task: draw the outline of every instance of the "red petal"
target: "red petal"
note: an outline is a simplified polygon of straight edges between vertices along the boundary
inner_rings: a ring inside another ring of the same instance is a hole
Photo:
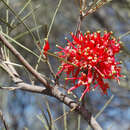
[[[46,40],[45,43],[45,45],[43,49],[44,51],[45,56],[46,54],[46,53],[50,48],[48,40]]]
[[[82,100],[86,93],[90,91],[90,86],[89,83],[86,87],[86,88],[82,94],[81,98],[80,96],[80,102]]]
[[[79,85],[76,85],[72,87],[67,91],[70,92],[79,87]]]

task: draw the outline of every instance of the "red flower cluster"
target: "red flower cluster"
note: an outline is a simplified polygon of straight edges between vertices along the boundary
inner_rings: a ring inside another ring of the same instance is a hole
[[[111,32],[104,32],[104,36],[101,36],[100,32],[96,32],[92,33],[88,32],[83,35],[80,31],[77,35],[77,36],[72,33],[71,34],[72,38],[72,42],[67,39],[67,46],[64,48],[58,46],[61,50],[58,54],[60,58],[64,58],[67,62],[63,60],[61,64],[60,69],[57,74],[58,76],[63,70],[67,75],[66,81],[67,80],[72,80],[74,84],[74,86],[67,91],[69,92],[81,86],[84,86],[85,88],[84,92],[82,94],[81,99],[83,98],[85,94],[94,88],[94,89],[99,86],[99,87],[105,95],[106,93],[107,95],[107,90],[109,87],[108,83],[104,83],[104,79],[115,79],[119,81],[121,67],[118,66],[119,62],[116,62],[115,58],[115,54],[119,52],[120,48],[120,45],[119,40],[117,40],[113,37]]]

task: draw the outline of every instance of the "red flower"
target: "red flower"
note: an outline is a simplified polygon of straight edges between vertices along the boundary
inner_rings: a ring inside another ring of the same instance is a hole
[[[43,48],[44,52],[43,52],[45,56],[46,54],[46,53],[50,48],[48,40],[45,40],[45,46]]]
[[[43,53],[46,57],[46,53],[50,48],[50,46],[48,40],[45,40],[45,44],[43,48]],[[42,47],[40,46],[40,42],[38,42],[37,44],[41,49]],[[40,54],[41,56],[41,51]]]
[[[91,88],[96,88],[98,85],[104,94],[107,94],[107,90],[109,87],[108,83],[104,83],[104,79],[115,79],[119,81],[119,77],[121,77],[120,73],[121,67],[118,66],[119,62],[116,62],[115,58],[115,54],[119,52],[120,48],[120,44],[118,39],[117,41],[114,37],[110,36],[113,34],[110,32],[104,32],[104,36],[101,36],[100,32],[96,32],[92,33],[88,32],[83,35],[80,31],[77,36],[72,33],[71,34],[72,38],[72,42],[67,39],[67,46],[64,48],[60,47],[61,51],[56,53],[61,57],[65,59],[69,62],[62,61],[61,64],[59,72],[56,74],[60,74],[63,70],[67,75],[66,81],[67,80],[72,80],[74,84],[75,85],[68,90],[69,92],[81,86],[82,86],[86,87],[81,97],[82,99],[86,93],[93,89]]]

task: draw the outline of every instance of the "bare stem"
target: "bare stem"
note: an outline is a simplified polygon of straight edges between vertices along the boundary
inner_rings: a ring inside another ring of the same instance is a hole
[[[6,122],[3,116],[3,114],[1,110],[0,111],[0,115],[1,121],[2,121],[5,128],[5,130],[9,130]]]

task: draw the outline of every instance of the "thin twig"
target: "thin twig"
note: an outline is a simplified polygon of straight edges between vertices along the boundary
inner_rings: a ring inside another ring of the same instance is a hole
[[[22,18],[21,17],[21,21],[18,22],[16,26],[15,24],[10,31],[10,32],[15,29],[17,28],[15,27],[18,27],[21,23],[22,25],[22,21],[25,22],[23,21],[27,20],[27,18],[29,18],[31,16],[32,12],[33,10],[33,12],[37,10],[39,7],[39,5],[35,7],[35,8]]]
[[[9,130],[8,127],[8,126],[3,116],[3,114],[1,110],[0,111],[0,115],[1,121],[2,121],[5,128],[5,130]]]
[[[59,9],[62,2],[62,0],[59,0],[59,2],[53,16],[51,23],[49,27],[49,29],[47,33],[46,39],[48,40],[48,38],[50,34],[54,21],[57,13]],[[56,76],[54,72],[50,63],[49,62],[49,58],[47,62],[47,63],[51,73],[54,78],[56,78]],[[41,61],[42,55],[40,55],[35,68],[37,69],[38,66],[40,61]],[[44,49],[43,51],[43,46],[42,49],[41,53],[43,53]]]
[[[105,109],[111,102],[114,97],[114,96],[113,94],[110,98],[105,104],[102,108],[97,114],[95,117],[95,119],[98,118]]]
[[[94,13],[96,10],[100,8],[104,5],[110,2],[111,1],[113,0],[98,0],[100,1],[96,0],[95,0],[93,4],[92,5],[91,7],[90,5],[90,9],[86,11],[85,16],[84,14],[83,18],[89,15],[90,14]]]
[[[65,106],[63,103],[63,107],[64,119],[64,130],[67,130],[67,117],[66,114],[67,116]]]
[[[20,16],[20,15],[28,5],[31,1],[32,0],[28,0],[20,11],[17,15],[17,17]],[[13,19],[12,20],[10,25],[12,26],[16,19],[16,17]]]
[[[83,15],[85,14],[83,14],[85,6],[85,0],[80,0],[80,15],[77,22],[77,25],[75,33],[77,36],[77,34],[80,30],[81,24],[83,19]]]
[[[45,103],[47,108],[47,112],[49,117],[49,122],[50,120],[49,126],[50,130],[53,130],[54,128],[54,122],[50,108],[49,103],[48,105],[48,101],[49,100],[45,99]]]
[[[5,5],[12,13],[14,16],[15,14],[15,16],[19,21],[23,23],[24,27],[29,31],[34,41],[36,41],[36,40],[33,34],[30,30],[30,29],[21,19],[11,7],[10,9],[10,6],[3,0],[1,0]]]
[[[0,39],[7,48],[16,56],[19,60],[27,69],[31,74],[32,72],[32,75],[42,83],[43,83],[43,86],[44,84],[46,88],[51,88],[51,87],[45,79],[34,69],[33,68],[23,57],[12,45],[8,42],[2,34],[0,34]]]
[[[120,36],[119,35],[119,39],[121,39],[127,35],[130,34],[130,31],[129,31],[125,33]]]
[[[73,108],[70,110],[66,112],[64,110],[64,113],[60,116],[53,121],[55,122],[60,119],[66,116],[71,112],[75,110],[77,107],[77,106],[74,108]]]
[[[81,115],[79,113],[78,118],[77,130],[80,130],[81,122]]]
[[[32,4],[30,2],[30,6],[32,13],[32,15],[35,26],[37,26],[37,23],[35,13],[34,15]],[[40,30],[36,29],[36,34],[37,32],[38,39],[41,45],[41,41],[39,31]],[[35,70],[37,71],[39,64],[40,61],[36,63]],[[40,56],[42,56],[41,54]],[[39,58],[38,59],[39,61]]]
[[[48,58],[47,57],[48,60],[46,62],[50,70],[50,72],[54,79],[56,79],[56,76],[50,63]]]
[[[0,32],[2,35],[8,39],[16,44],[30,53],[38,58],[39,57],[35,52],[24,46],[20,43],[15,40],[6,34],[2,32]],[[43,62],[43,59],[42,60]]]
[[[5,24],[10,28],[13,29],[13,28],[9,23],[4,20],[5,19],[0,18],[0,22],[4,23]]]
[[[114,96],[113,94],[110,98],[105,104],[100,111],[96,114],[95,119],[97,119],[105,109],[111,102],[114,97]],[[87,126],[89,127],[85,130],[90,130],[90,126]]]
[[[62,2],[62,0],[59,0],[59,2],[53,16],[50,26],[48,31],[46,39],[47,37],[47,40],[49,36],[54,22],[56,15]]]
[[[19,89],[23,88],[21,87],[23,86],[17,87],[1,87],[0,85],[0,89],[12,91]]]

